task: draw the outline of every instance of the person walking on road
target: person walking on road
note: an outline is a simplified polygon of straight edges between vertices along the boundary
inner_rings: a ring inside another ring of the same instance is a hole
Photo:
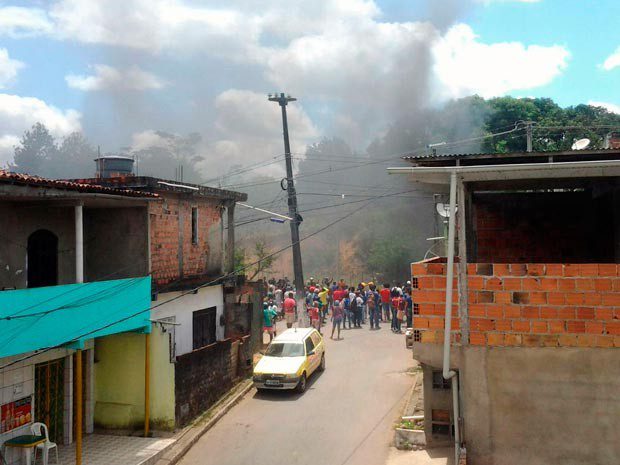
[[[340,333],[341,331],[341,325],[343,321],[343,317],[344,309],[339,300],[335,300],[333,304],[332,315],[332,330],[330,338],[333,340],[334,333],[337,328],[337,340],[341,339]]]
[[[270,344],[276,334],[275,321],[277,315],[277,311],[275,310],[275,306],[269,306],[266,302],[263,305],[264,331],[264,332],[268,332],[269,337]]]
[[[371,292],[368,296],[367,304],[368,306],[370,326],[370,330],[376,329],[380,329],[379,324],[379,317],[380,309],[377,308],[377,303],[376,303],[374,294]]]
[[[391,298],[390,283],[384,283],[382,288],[380,292],[381,299],[382,321],[390,321],[391,318],[390,313],[390,302]]]
[[[403,299],[397,293],[392,299],[392,321],[391,328],[393,332],[397,333],[401,333],[401,322],[403,310],[402,311],[403,303]]]
[[[341,304],[341,305],[343,309],[343,329],[347,329],[346,327],[347,319],[349,325],[348,329],[351,329],[351,322],[352,318],[351,311],[351,300],[348,294],[346,294],[346,296],[342,299]]]
[[[289,292],[287,297],[284,301],[283,305],[285,317],[287,328],[291,328],[295,320],[295,316],[296,302],[293,297],[293,293]]]

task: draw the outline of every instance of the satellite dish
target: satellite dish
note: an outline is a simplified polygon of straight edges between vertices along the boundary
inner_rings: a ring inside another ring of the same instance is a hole
[[[590,144],[591,140],[587,138],[583,138],[574,142],[571,148],[573,150],[582,150],[587,148]]]
[[[439,215],[447,219],[450,215],[450,208],[449,204],[439,203],[436,204],[436,209]],[[454,211],[458,211],[458,207],[456,207]]]

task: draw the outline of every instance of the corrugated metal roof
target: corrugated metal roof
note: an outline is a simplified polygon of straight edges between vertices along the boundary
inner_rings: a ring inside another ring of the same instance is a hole
[[[503,153],[489,152],[467,153],[453,153],[431,154],[413,154],[401,157],[406,160],[439,159],[481,158],[487,157],[491,158],[506,157],[525,157],[532,156],[536,157],[545,156],[571,156],[603,154],[620,153],[620,149],[609,148],[611,149],[593,149],[577,150],[555,151],[533,152],[511,152]]]
[[[80,182],[63,180],[56,180],[28,174],[18,173],[0,169],[0,183],[7,183],[24,185],[36,187],[61,189],[85,193],[97,193],[133,197],[159,197],[157,194],[135,190],[109,187],[99,185]]]

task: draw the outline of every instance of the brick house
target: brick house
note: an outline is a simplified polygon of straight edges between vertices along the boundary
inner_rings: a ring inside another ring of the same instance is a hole
[[[459,453],[474,464],[619,463],[620,444],[617,440],[620,423],[620,255],[620,149],[533,153],[418,156],[407,157],[414,167],[388,169],[392,173],[406,174],[415,182],[431,184],[450,198],[451,214],[448,222],[447,255],[411,264],[414,308],[413,356],[423,364],[425,394],[425,429],[429,444],[454,440],[457,457]]]
[[[159,200],[148,204],[148,222],[149,272],[152,278],[152,308],[151,363],[155,365],[151,371],[151,396],[155,405],[151,422],[155,428],[170,429],[183,425],[210,406],[231,387],[236,378],[240,364],[245,365],[260,340],[260,288],[252,283],[242,284],[235,276],[221,277],[234,269],[234,214],[236,202],[247,200],[247,194],[182,182],[132,175],[132,159],[113,156],[108,160],[97,159],[98,177],[78,181],[114,189],[135,190],[155,194]],[[144,414],[140,404],[142,384],[129,385],[124,396],[101,400],[95,413],[95,425],[107,428],[124,428],[137,425]],[[145,352],[144,343],[129,334],[122,340],[99,341],[97,348],[101,354],[117,354],[118,360],[99,369],[110,385],[117,383],[119,372],[130,376],[135,362],[128,363],[122,358],[128,350],[142,360]],[[118,169],[108,169],[114,164]]]

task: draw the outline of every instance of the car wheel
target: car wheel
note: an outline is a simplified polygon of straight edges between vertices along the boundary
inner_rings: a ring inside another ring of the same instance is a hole
[[[325,354],[323,354],[321,358],[320,366],[319,367],[319,371],[324,371],[326,366],[325,358]]]
[[[296,391],[300,393],[301,393],[305,392],[306,388],[307,380],[306,375],[307,374],[303,373],[300,379],[296,388]]]

